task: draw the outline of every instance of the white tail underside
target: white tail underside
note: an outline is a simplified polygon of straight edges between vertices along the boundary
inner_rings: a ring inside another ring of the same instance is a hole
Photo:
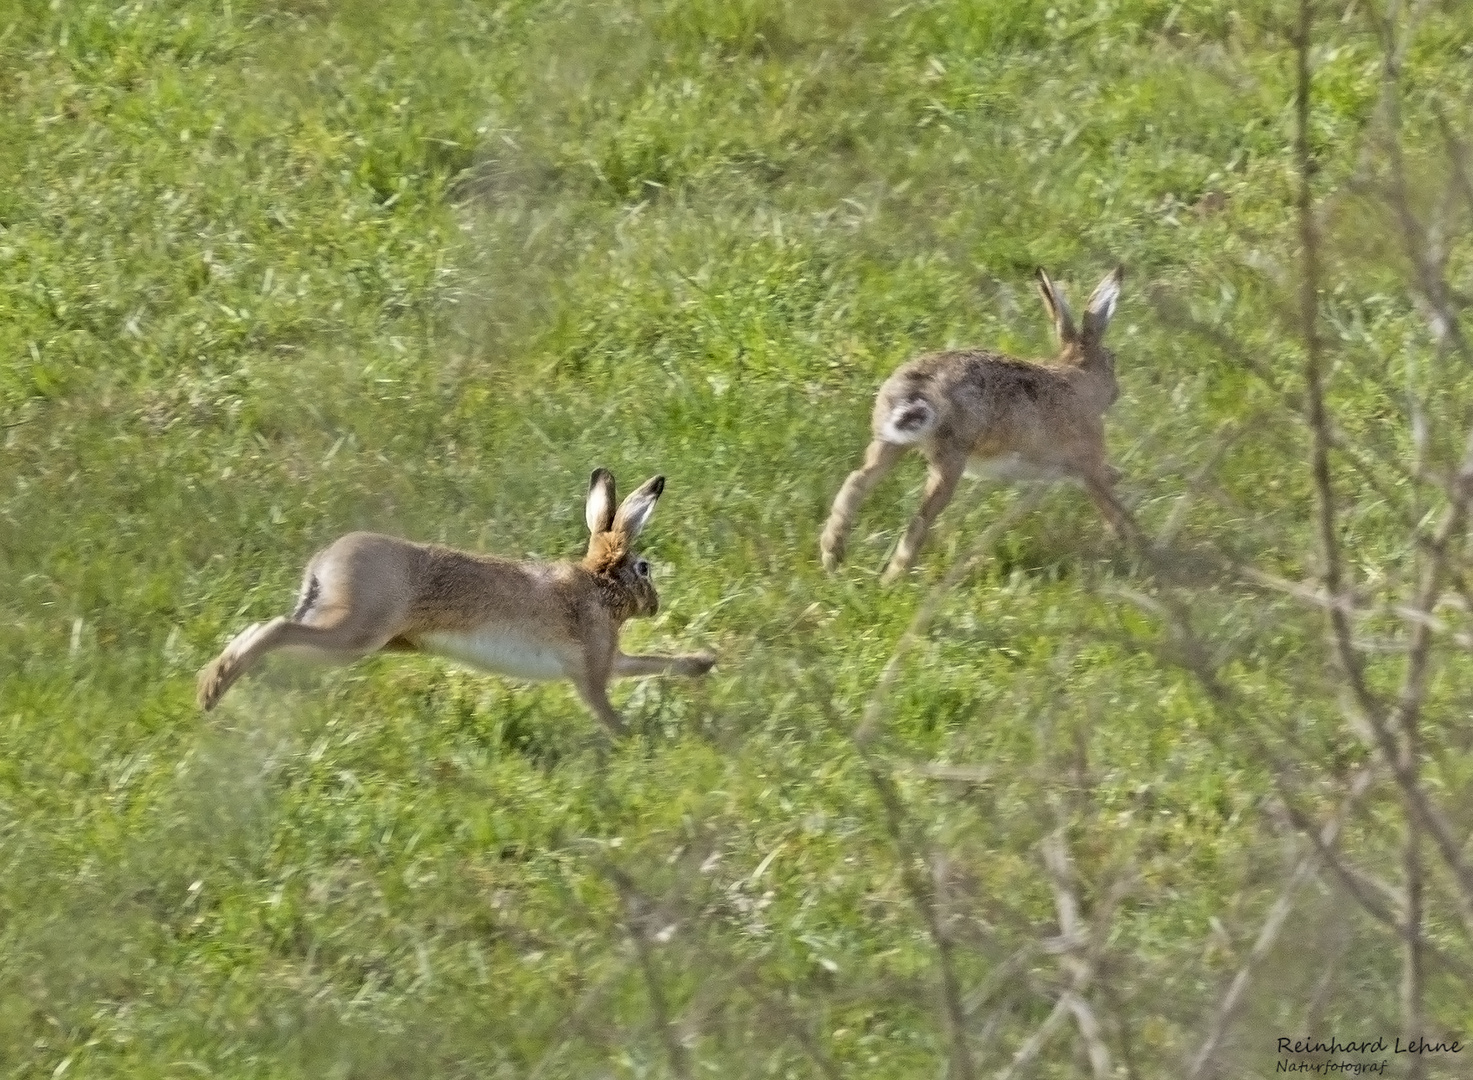
[[[880,437],[885,441],[895,445],[910,445],[923,439],[936,424],[936,409],[921,397],[899,404],[892,408],[880,432]]]

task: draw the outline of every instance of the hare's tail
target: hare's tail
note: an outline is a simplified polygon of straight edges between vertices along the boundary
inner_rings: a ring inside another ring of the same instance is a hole
[[[935,427],[938,420],[938,409],[924,397],[916,396],[909,399],[895,403],[880,428],[878,436],[886,442],[898,445],[908,445],[921,441]]]
[[[300,621],[304,619],[314,606],[319,598],[321,590],[321,582],[318,576],[309,568],[304,578],[297,606],[292,616],[292,621]]]

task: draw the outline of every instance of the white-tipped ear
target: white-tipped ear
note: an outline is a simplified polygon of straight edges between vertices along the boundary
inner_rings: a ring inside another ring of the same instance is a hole
[[[1077,334],[1069,308],[1044,269],[1040,267],[1036,271],[1036,279],[1040,294],[1053,321],[1057,338],[1062,347],[1077,340]]]
[[[607,531],[612,527],[615,514],[615,483],[613,475],[606,469],[598,468],[592,473],[586,504],[585,520],[590,533],[594,535]]]
[[[665,481],[664,476],[655,476],[633,492],[623,501],[614,520],[613,528],[624,532],[629,539],[637,537],[652,516],[656,503],[664,489]]]
[[[1119,298],[1124,271],[1123,266],[1118,266],[1099,283],[1089,298],[1085,319],[1084,333],[1087,340],[1098,341],[1103,335],[1113,315]]]

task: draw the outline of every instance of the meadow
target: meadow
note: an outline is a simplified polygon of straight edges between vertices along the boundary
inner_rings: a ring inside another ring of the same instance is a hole
[[[1318,863],[1263,940],[1311,838],[1381,752],[1352,716],[1318,587],[1325,569],[1306,356],[1321,355],[1348,594],[1376,608],[1354,628],[1369,695],[1387,701],[1432,622],[1442,651],[1415,670],[1423,723],[1407,753],[1459,836],[1470,834],[1468,603],[1396,614],[1464,533],[1457,485],[1473,380],[1441,307],[1473,303],[1473,195],[1458,152],[1473,138],[1473,13],[1459,0],[1388,9],[1354,0],[1318,6],[1304,147],[1296,157],[1294,9],[1270,0],[916,0],[420,0],[11,0],[0,12],[0,994],[0,1077],[1179,1077],[1219,1026],[1200,1076],[1269,1076],[1282,1035],[1396,1036],[1412,1009],[1434,1036],[1473,1036],[1473,944],[1456,856],[1429,860],[1420,907],[1416,798],[1380,777],[1345,819],[1338,844],[1357,863]],[[194,674],[240,628],[289,610],[307,557],[344,531],[363,528],[519,557],[578,558],[584,545],[583,496],[594,467],[612,468],[624,491],[657,472],[669,483],[645,538],[663,610],[625,629],[625,648],[718,653],[710,678],[626,680],[613,693],[634,734],[610,746],[568,685],[526,685],[400,654],[332,670],[275,658],[206,717],[194,703]],[[839,574],[823,573],[817,547],[829,501],[864,449],[875,387],[916,352],[978,343],[1036,357],[1054,349],[1031,274],[1045,266],[1076,305],[1116,262],[1128,270],[1111,334],[1123,391],[1107,422],[1121,493],[1154,547],[1117,542],[1079,489],[1061,485],[976,547],[1024,494],[966,484],[906,582],[882,588],[878,574],[917,500],[924,469],[908,460],[868,500]],[[1303,163],[1322,242],[1312,342],[1299,319]],[[1465,1076],[1467,1053],[1392,1064],[1402,1075]],[[1424,930],[1428,969],[1410,983],[1399,948],[1409,924]],[[1404,209],[1423,222],[1439,259],[1403,253]],[[1250,963],[1254,982],[1228,1016],[1223,995]]]

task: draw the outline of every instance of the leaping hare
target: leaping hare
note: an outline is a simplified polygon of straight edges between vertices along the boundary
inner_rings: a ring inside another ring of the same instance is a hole
[[[202,709],[211,710],[231,685],[273,649],[292,648],[344,663],[378,651],[420,651],[525,680],[570,679],[589,709],[616,735],[625,727],[606,694],[610,677],[670,673],[701,676],[716,662],[711,653],[670,656],[625,654],[617,648],[621,625],[630,618],[655,616],[659,603],[647,560],[633,550],[634,541],[650,519],[666,481],[661,475],[651,478],[616,507],[614,475],[601,467],[591,475],[585,518],[592,537],[581,563],[520,562],[370,533],[350,532],[319,552],[308,563],[296,612],[242,630],[198,676],[198,699]]]
[[[1005,480],[1052,480],[1069,477],[1082,481],[1107,522],[1120,535],[1130,530],[1129,520],[1112,492],[1117,471],[1107,463],[1102,416],[1118,396],[1114,353],[1101,343],[1119,297],[1124,268],[1119,266],[1100,282],[1088,300],[1082,329],[1076,329],[1064,299],[1042,268],[1036,274],[1039,291],[1053,320],[1060,353],[1049,361],[1026,361],[995,352],[974,349],[924,355],[902,365],[882,384],[872,413],[873,436],[862,467],[850,474],[836,497],[820,543],[823,565],[832,572],[844,558],[845,540],[864,497],[911,447],[917,447],[930,465],[924,497],[882,578],[888,583],[911,567],[933,521],[951,499],[963,472]]]

